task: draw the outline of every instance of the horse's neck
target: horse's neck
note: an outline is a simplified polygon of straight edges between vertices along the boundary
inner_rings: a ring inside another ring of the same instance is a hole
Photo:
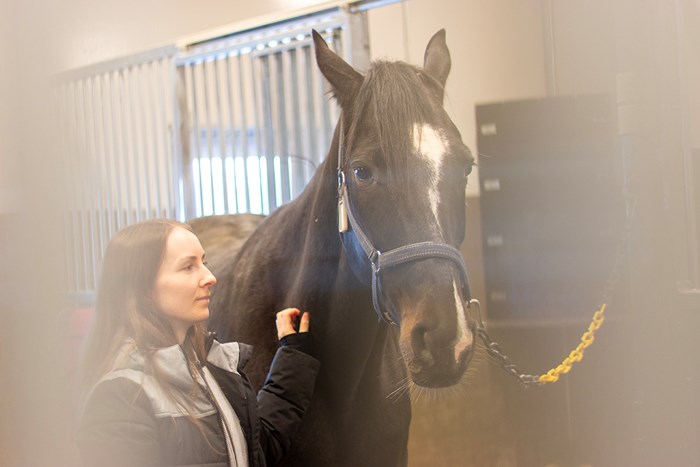
[[[298,257],[298,262],[295,266],[293,283],[288,292],[287,301],[297,307],[301,304],[316,305],[320,295],[326,294],[336,275],[342,247],[337,233],[332,227],[336,222],[336,199],[337,189],[334,182],[335,172],[334,164],[329,161],[330,155],[319,168],[303,193],[294,201],[282,209],[286,210],[284,224],[289,228],[303,231],[297,243],[287,246],[296,250],[294,254]]]
[[[328,317],[320,341],[322,363],[333,405],[342,410],[351,410],[358,398],[366,399],[371,391],[376,396],[382,398],[388,396],[399,380],[405,379],[405,373],[398,348],[395,333],[385,323],[380,323],[372,308],[370,290],[356,279],[346,264],[344,255],[340,262],[333,294],[328,303]]]
[[[348,264],[337,230],[337,130],[328,155],[305,190],[290,208],[287,221],[295,228],[306,229],[303,244],[292,246],[301,249],[300,260],[296,269],[294,283],[286,297],[289,306],[307,306],[314,316],[312,321],[318,336],[319,352],[323,361],[323,370],[331,379],[333,386],[343,391],[332,391],[344,398],[351,398],[360,391],[360,385],[365,392],[368,386],[374,385],[378,391],[385,391],[394,384],[394,379],[404,375],[403,364],[397,351],[396,336],[383,323],[379,323],[372,307],[371,290],[354,276]],[[388,375],[388,382],[383,379]]]

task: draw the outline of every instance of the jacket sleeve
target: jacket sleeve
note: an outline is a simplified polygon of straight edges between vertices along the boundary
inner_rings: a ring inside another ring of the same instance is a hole
[[[316,378],[320,365],[319,361],[303,352],[289,347],[282,347],[277,350],[264,385],[257,395],[259,417],[261,426],[260,443],[268,465],[274,465],[282,459],[288,450],[293,436],[299,427],[303,416],[310,404]]]
[[[122,378],[104,381],[98,385],[88,399],[78,427],[77,440],[83,466],[116,467],[152,467],[160,465],[160,448],[156,426],[156,421],[149,402],[144,393],[136,383]]]

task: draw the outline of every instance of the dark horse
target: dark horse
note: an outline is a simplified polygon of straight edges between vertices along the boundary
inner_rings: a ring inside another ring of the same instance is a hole
[[[275,211],[259,225],[233,260],[218,271],[218,281],[212,303],[211,328],[217,331],[221,340],[238,340],[256,345],[253,359],[247,370],[254,383],[261,384],[277,343],[272,322],[277,311],[289,306],[311,311],[316,353],[322,365],[312,406],[287,458],[286,465],[315,466],[406,466],[410,406],[410,384],[431,388],[455,385],[464,374],[474,347],[474,323],[467,314],[468,289],[464,269],[453,255],[463,240],[465,228],[465,186],[474,161],[459,132],[443,108],[444,86],[451,64],[443,29],[428,42],[422,69],[402,62],[374,62],[364,77],[329,49],[324,40],[314,32],[317,63],[341,109],[340,124],[336,127],[330,153],[300,197]],[[377,254],[418,243],[408,256],[427,245],[438,253],[382,266]],[[350,225],[339,235],[339,200],[341,205],[340,224],[345,224],[343,212],[350,208]],[[362,249],[368,244],[370,259]]]

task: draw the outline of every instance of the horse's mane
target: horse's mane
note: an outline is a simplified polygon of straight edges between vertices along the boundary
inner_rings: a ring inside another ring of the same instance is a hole
[[[435,80],[420,69],[401,61],[393,62],[379,60],[373,62],[365,77],[356,98],[348,134],[356,135],[361,121],[375,132],[392,182],[407,183],[403,176],[409,172],[406,168],[412,149],[412,138],[407,133],[414,123],[430,121],[430,117],[434,112],[435,97],[430,91],[430,86],[440,86]],[[347,147],[353,146],[351,139]]]

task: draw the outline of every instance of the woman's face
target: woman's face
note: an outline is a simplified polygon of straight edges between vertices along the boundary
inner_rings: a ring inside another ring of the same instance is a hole
[[[191,232],[181,227],[175,227],[167,238],[164,258],[156,277],[153,293],[153,298],[157,308],[169,321],[179,342],[183,342],[187,332],[192,325],[208,318],[211,288],[217,281],[204,263],[205,253],[198,238]]]

